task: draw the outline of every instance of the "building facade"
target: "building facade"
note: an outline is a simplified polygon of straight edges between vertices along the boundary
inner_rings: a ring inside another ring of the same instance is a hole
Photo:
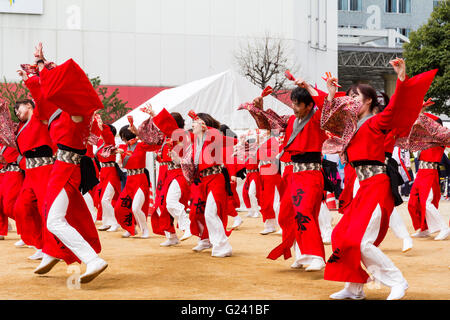
[[[250,40],[259,39],[267,34],[283,40],[288,44],[290,61],[295,61],[302,76],[311,82],[323,85],[320,76],[327,71],[337,74],[337,2],[324,0],[194,0],[39,0],[0,0],[0,75],[10,81],[18,81],[16,71],[21,63],[32,62],[34,47],[38,42],[43,42],[46,57],[60,63],[71,57],[78,62],[90,76],[100,76],[102,84],[114,86],[139,87],[172,87],[238,67],[234,60],[235,51]],[[39,3],[43,5],[34,12],[28,12],[30,3]],[[20,13],[19,6],[25,8]]]
[[[416,30],[428,21],[434,8],[440,2],[437,0],[338,0],[338,40],[339,52],[338,64],[340,81],[347,89],[351,84],[360,82],[372,84],[377,90],[384,91],[390,95],[394,92],[395,85],[395,75],[388,63],[393,57],[402,56],[402,44],[408,40],[409,33]]]

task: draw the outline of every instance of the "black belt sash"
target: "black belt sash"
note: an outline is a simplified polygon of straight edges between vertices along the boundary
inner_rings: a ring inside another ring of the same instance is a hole
[[[297,163],[321,163],[321,152],[306,152],[306,153],[294,155],[291,156],[291,161]]]
[[[87,151],[86,149],[77,149],[66,146],[61,144],[57,144],[58,148],[65,151],[69,151],[77,154],[82,155],[80,166],[81,180],[79,188],[80,192],[84,195],[95,187],[99,182],[96,172],[95,167],[93,160],[89,157],[85,155]]]
[[[291,156],[291,161],[295,163],[317,163],[322,164],[322,166],[327,164],[322,162],[322,156],[321,152],[306,152],[306,153],[294,155]],[[329,192],[332,193],[334,192],[334,186],[332,182],[331,182],[325,172],[325,170],[321,170],[323,176],[324,182],[324,190]]]
[[[225,189],[227,193],[229,196],[233,196],[233,193],[231,189],[231,185],[230,183],[231,179],[228,171],[226,167],[225,166],[221,166],[221,173],[224,177],[225,183]],[[198,168],[196,168],[196,171],[194,179],[194,184],[197,185],[202,182],[201,181],[202,177],[201,176],[201,172],[198,171]]]
[[[32,150],[29,150],[23,153],[26,158],[38,158],[49,157],[53,157],[53,151],[51,147],[47,145],[43,145]]]
[[[386,172],[390,179],[390,183],[394,200],[395,206],[400,206],[403,202],[403,200],[399,192],[398,187],[404,184],[405,182],[402,177],[399,171],[398,166],[399,166],[396,160],[386,154],[387,158],[386,159],[386,168],[387,172]]]
[[[391,192],[394,199],[394,205],[397,206],[401,205],[404,202],[398,191],[398,187],[404,183],[403,179],[400,174],[398,170],[398,165],[396,161],[391,157],[387,159],[386,164],[378,161],[355,161],[350,164],[354,167],[365,165],[371,165],[386,166],[386,173],[390,180]]]

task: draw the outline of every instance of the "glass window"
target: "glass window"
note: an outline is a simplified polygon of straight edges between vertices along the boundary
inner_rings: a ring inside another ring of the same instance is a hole
[[[411,29],[407,28],[396,28],[397,32],[398,32],[404,36],[409,37],[409,35],[411,31]],[[401,40],[397,38],[396,41],[399,44],[403,42]]]
[[[362,0],[350,0],[350,10],[353,11],[361,11],[362,4]]]
[[[386,4],[385,11],[388,12],[396,13],[397,11],[397,0],[385,0],[386,2]]]
[[[338,10],[348,10],[348,0],[338,0]]]
[[[433,8],[437,7],[440,3],[442,1],[440,0],[433,0]]]
[[[411,13],[411,0],[398,0],[399,2],[399,13]]]

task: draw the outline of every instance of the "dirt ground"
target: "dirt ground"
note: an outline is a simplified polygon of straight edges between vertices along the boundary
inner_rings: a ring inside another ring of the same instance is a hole
[[[109,264],[105,272],[89,284],[83,284],[79,288],[70,281],[80,267],[77,263],[71,267],[62,262],[58,263],[51,272],[43,276],[34,275],[33,271],[39,262],[26,259],[35,251],[30,248],[17,248],[13,245],[19,238],[13,231],[4,241],[0,241],[0,284],[0,299],[115,299],[119,300],[152,299],[156,300],[179,299],[196,300],[200,299],[297,300],[327,300],[330,294],[341,289],[344,284],[323,280],[323,272],[306,272],[301,269],[290,269],[294,259],[273,261],[265,258],[270,250],[280,243],[282,236],[274,234],[264,236],[259,234],[263,227],[261,218],[244,218],[246,212],[239,212],[245,221],[240,229],[233,232],[230,238],[234,256],[227,258],[212,258],[210,249],[197,254],[191,249],[196,245],[197,239],[193,237],[176,246],[167,248],[159,246],[165,238],[153,234],[149,239],[129,238],[121,238],[122,231],[116,232],[99,232],[103,248],[101,255]],[[402,243],[390,230],[380,248],[392,259],[409,283],[409,289],[404,299],[440,300],[450,299],[450,239],[443,241],[435,241],[431,238],[425,239],[414,239],[414,248],[406,253],[401,253]],[[375,285],[365,287],[365,292],[368,299],[385,299],[389,293],[389,288]],[[450,219],[450,201],[441,200],[440,211],[446,220]],[[410,232],[413,231],[405,203],[400,208],[400,212]],[[337,212],[333,212],[333,226],[338,221],[340,216]],[[326,258],[331,255],[331,245],[326,245]],[[84,264],[79,271],[84,272]]]

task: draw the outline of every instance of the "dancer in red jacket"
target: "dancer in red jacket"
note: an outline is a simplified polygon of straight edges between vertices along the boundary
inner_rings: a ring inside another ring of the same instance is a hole
[[[224,166],[227,146],[232,149],[238,140],[223,135],[213,127],[218,127],[217,122],[208,114],[197,114],[190,110],[189,115],[193,118],[192,127],[192,133],[190,141],[184,141],[183,147],[185,152],[181,160],[179,153],[172,151],[172,157],[176,163],[180,163],[184,174],[187,180],[191,185],[191,206],[190,210],[191,232],[200,238],[198,245],[192,249],[196,251],[201,251],[212,248],[212,257],[227,257],[232,255],[232,248],[228,239],[231,231],[227,231],[228,197],[231,193],[230,183],[228,172]]]
[[[266,118],[272,130],[279,132],[286,132],[281,153],[276,157],[281,158],[287,153],[293,163],[293,172],[289,175],[289,165],[285,176],[290,178],[289,184],[283,183],[284,193],[289,191],[285,188],[290,184],[289,194],[292,202],[286,202],[292,205],[292,209],[287,208],[281,211],[279,219],[283,238],[283,242],[269,254],[268,258],[275,259],[283,255],[286,260],[291,256],[291,248],[296,242],[298,246],[295,267],[301,265],[308,265],[306,271],[317,271],[323,269],[325,265],[325,252],[319,228],[318,219],[323,194],[324,180],[321,164],[322,157],[321,152],[323,143],[327,138],[325,131],[320,128],[321,107],[325,98],[300,78],[296,83],[298,87],[292,91],[291,97],[294,115],[280,117],[270,109],[263,110],[261,97],[256,98],[249,109],[260,117]],[[289,161],[286,157],[282,160]],[[315,104],[319,108],[314,108]]]
[[[150,145],[156,146],[158,151],[156,159],[159,163],[158,181],[156,191],[155,204],[151,211],[151,222],[154,233],[167,236],[167,240],[159,245],[166,247],[178,244],[179,240],[176,234],[174,221],[177,219],[179,228],[185,233],[180,240],[186,240],[191,236],[189,219],[185,209],[187,208],[189,197],[189,187],[186,180],[183,175],[180,165],[173,162],[171,155],[174,145],[172,138],[175,132],[184,133],[184,120],[179,113],[170,113],[165,109],[156,115],[154,113],[150,105],[142,110],[151,116],[141,124],[139,130],[133,129],[143,141]]]
[[[101,250],[98,234],[90,213],[80,191],[90,189],[90,182],[83,173],[82,157],[86,152],[87,139],[89,135],[91,121],[94,110],[104,108],[84,71],[71,59],[61,65],[47,68],[40,44],[35,53],[36,60],[39,70],[40,83],[43,100],[52,103],[41,103],[42,113],[50,115],[48,123],[50,134],[53,144],[57,146],[56,160],[52,167],[48,183],[44,207],[45,221],[49,233],[44,234],[44,244],[49,247],[44,251],[44,256],[41,263],[34,272],[38,274],[44,274],[50,271],[61,258],[68,264],[75,262],[82,262],[86,264],[86,271],[80,278],[80,283],[86,283],[91,281],[104,271],[108,264],[97,255]]]
[[[387,133],[395,127],[414,122],[421,110],[423,98],[433,79],[436,71],[429,72],[410,79],[406,78],[404,60],[396,59],[390,62],[398,76],[396,91],[389,104],[383,112],[374,115],[373,110],[378,104],[375,89],[369,90],[365,93],[359,91],[350,97],[335,97],[337,79],[330,77],[327,82],[329,94],[323,109],[322,127],[339,136],[342,144],[342,151],[346,154],[348,161],[355,169],[360,185],[359,189],[350,206],[334,229],[332,235],[333,252],[326,265],[324,276],[326,280],[347,282],[344,289],[330,296],[334,299],[365,299],[363,288],[369,277],[362,267],[361,262],[377,281],[391,288],[391,292],[387,299],[401,299],[404,295],[408,285],[401,272],[393,263],[377,246],[382,242],[388,229],[390,216],[394,206],[394,199],[390,183],[390,178],[386,173],[384,146]],[[409,95],[415,98],[408,99]]]
[[[144,142],[140,142],[134,133],[130,131],[129,125],[120,128],[119,135],[126,145],[120,145],[117,150],[121,155],[122,167],[127,170],[127,177],[126,184],[119,196],[119,200],[117,201],[114,209],[116,218],[121,227],[126,230],[122,237],[128,237],[136,235],[136,231],[135,226],[137,222],[141,232],[140,238],[149,238],[150,235],[147,223],[147,218],[149,211],[149,193],[150,183],[148,175],[148,171],[146,171],[146,156],[147,152],[157,151],[158,146],[153,145],[149,145]]]
[[[95,114],[92,126],[91,133],[99,138],[97,145],[97,149],[94,155],[100,164],[99,183],[96,190],[98,217],[101,217],[102,223],[98,230],[103,231],[113,232],[117,231],[120,226],[115,218],[114,207],[119,197],[121,190],[121,186],[119,174],[120,169],[115,161],[117,155],[112,151],[116,149],[115,137],[116,133],[115,126],[107,125],[103,123],[99,114]]]
[[[412,130],[406,146],[412,151],[420,151],[419,158],[419,169],[410,194],[410,198],[408,204],[408,208],[416,233],[411,236],[416,237],[428,237],[435,232],[439,232],[434,239],[437,240],[446,240],[450,235],[450,229],[438,210],[441,193],[440,189],[438,167],[443,155],[446,146],[450,145],[450,130],[442,126],[442,120],[436,116],[428,113],[422,113]]]

